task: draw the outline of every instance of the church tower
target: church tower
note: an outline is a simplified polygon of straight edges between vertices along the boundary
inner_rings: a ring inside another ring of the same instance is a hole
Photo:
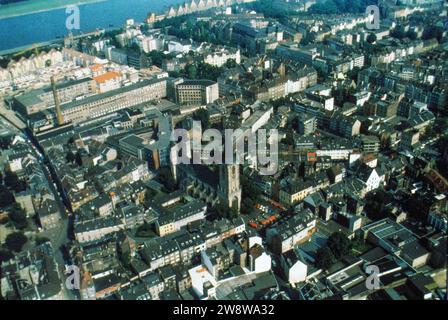
[[[238,164],[230,164],[232,165],[221,164],[219,171],[219,195],[224,204],[225,204],[230,208],[235,208],[239,214],[241,208],[241,204],[242,192],[240,182],[240,169]]]

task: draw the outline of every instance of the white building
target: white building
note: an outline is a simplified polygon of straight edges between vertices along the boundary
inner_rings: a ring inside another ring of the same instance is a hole
[[[328,156],[333,160],[345,160],[349,159],[350,154],[353,152],[353,148],[346,148],[342,147],[338,148],[334,147],[336,148],[320,149],[316,151],[317,157],[321,157]]]
[[[206,55],[205,54],[204,61],[206,63],[219,67],[223,66],[227,61],[233,59],[238,64],[240,64],[241,60],[240,51],[241,50],[237,49],[236,50],[232,49],[221,48],[217,50]]]
[[[13,172],[19,171],[23,169],[22,164],[22,158],[15,158],[8,162],[8,166],[10,171]]]
[[[92,78],[96,81],[97,87],[98,92],[102,93],[117,89],[121,87],[121,83],[123,79],[123,76],[118,72],[112,71],[110,71]]]
[[[168,49],[169,53],[188,53],[192,48],[191,44],[186,43],[182,43],[174,41],[169,41],[168,44]]]
[[[244,131],[249,130],[253,133],[257,132],[260,128],[267,124],[270,118],[273,114],[273,107],[263,110],[261,109],[256,111],[245,120],[240,128]]]
[[[137,37],[138,44],[141,49],[146,53],[148,53],[154,50],[163,50],[164,43],[163,39],[158,38],[151,35],[149,36],[141,36]]]
[[[121,221],[117,219],[113,219],[109,217],[99,218],[75,223],[74,231],[76,240],[81,243],[86,242],[94,241],[102,238],[107,235],[118,231],[124,229],[124,225]]]
[[[376,168],[372,169],[368,167],[367,168],[369,169],[365,169],[360,175],[358,175],[360,180],[364,183],[365,187],[365,192],[369,192],[374,190],[380,187],[380,185],[384,184],[385,179],[385,175],[381,173],[378,172]],[[371,169],[371,171],[367,170]]]
[[[201,298],[201,300],[207,300],[210,298],[214,298],[216,294],[216,288],[218,284],[213,275],[203,266],[199,265],[189,270],[189,275],[192,281],[192,287],[197,296]]]
[[[298,256],[294,250],[289,250],[281,255],[281,266],[286,277],[289,283],[294,284],[305,281],[306,280],[308,268],[306,264],[299,260]]]
[[[271,259],[270,255],[267,254],[265,250],[261,245],[257,243],[252,247],[249,250],[249,262],[248,266],[249,270],[253,272],[258,273],[266,272],[271,270]]]

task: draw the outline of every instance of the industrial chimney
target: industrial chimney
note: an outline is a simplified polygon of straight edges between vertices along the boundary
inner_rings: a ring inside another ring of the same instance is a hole
[[[54,99],[55,107],[57,122],[58,125],[62,125],[64,124],[64,120],[62,114],[60,106],[60,103],[56,88],[54,77],[52,75],[51,80],[51,85]]]

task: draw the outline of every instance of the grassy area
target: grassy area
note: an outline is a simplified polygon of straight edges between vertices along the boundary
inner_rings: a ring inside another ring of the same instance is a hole
[[[365,253],[373,248],[374,247],[370,244],[366,242],[356,239],[355,240],[350,243],[352,243],[352,247],[351,249],[354,256],[357,256],[361,254]]]
[[[447,277],[446,270],[439,270],[439,271],[435,273],[432,277],[435,282],[438,286],[440,288],[444,288],[446,285]]]
[[[30,0],[27,1],[9,4],[0,6],[0,19],[29,14],[39,12],[49,11],[54,9],[66,7],[70,5],[79,5],[89,3],[105,1],[107,0]]]

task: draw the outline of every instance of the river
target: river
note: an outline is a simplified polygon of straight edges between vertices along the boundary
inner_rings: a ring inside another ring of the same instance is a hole
[[[48,41],[63,37],[69,33],[66,27],[66,20],[68,16],[64,7],[45,11],[43,11],[0,19],[0,51]],[[131,18],[138,22],[143,21],[149,12],[155,12],[160,13],[166,10],[169,6],[185,2],[185,0],[106,0],[106,1],[86,3],[78,6],[80,14],[80,32],[93,31],[98,28],[118,27],[123,25],[126,19]]]

